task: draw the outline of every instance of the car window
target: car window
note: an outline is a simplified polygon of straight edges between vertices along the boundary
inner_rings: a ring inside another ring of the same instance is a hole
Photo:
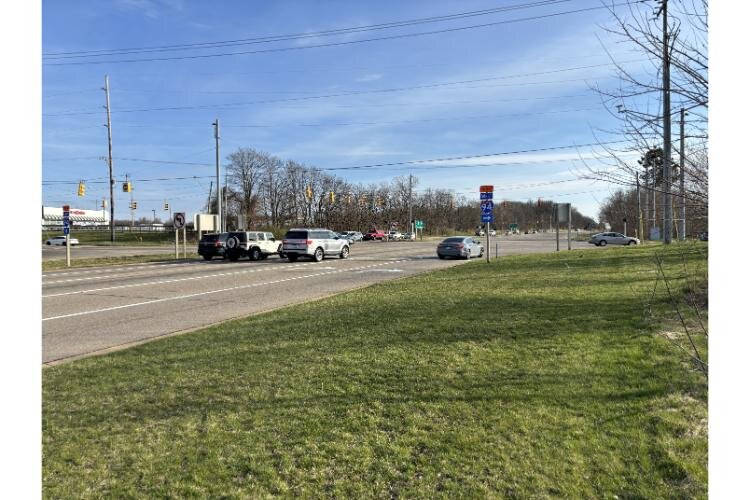
[[[443,241],[443,243],[460,243],[464,242],[464,238],[459,238],[456,237],[452,238],[448,238]]]
[[[219,239],[219,235],[217,234],[206,234],[208,235],[204,235],[201,239],[201,243],[202,242],[208,243],[217,241]]]
[[[287,239],[299,239],[306,240],[308,237],[308,232],[306,231],[288,231],[285,236],[284,238]]]
[[[614,233],[614,236],[619,237],[624,237],[624,235],[620,233]]]

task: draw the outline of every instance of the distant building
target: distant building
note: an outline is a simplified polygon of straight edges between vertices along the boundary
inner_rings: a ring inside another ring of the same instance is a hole
[[[109,214],[107,210],[85,210],[70,207],[70,219],[73,225],[84,226],[88,226],[109,225]],[[42,206],[42,227],[62,227],[63,213],[62,207],[46,207]]]

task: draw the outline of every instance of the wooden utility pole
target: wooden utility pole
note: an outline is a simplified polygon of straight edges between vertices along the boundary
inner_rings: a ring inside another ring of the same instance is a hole
[[[108,130],[108,157],[110,201],[110,239],[113,244],[115,240],[115,232],[114,225],[115,221],[114,212],[115,208],[114,201],[114,187],[113,168],[112,145],[111,118],[109,84],[108,75],[105,75],[105,87],[102,89],[105,91],[106,101],[106,107],[107,122],[106,126]]]
[[[662,165],[663,191],[662,195],[663,207],[663,240],[664,244],[670,244],[672,239],[672,205],[671,192],[672,188],[671,177],[672,162],[671,159],[671,114],[670,91],[670,72],[669,49],[668,17],[667,12],[668,0],[662,0],[662,5],[659,12],[662,16],[663,26],[663,135],[663,161]]]

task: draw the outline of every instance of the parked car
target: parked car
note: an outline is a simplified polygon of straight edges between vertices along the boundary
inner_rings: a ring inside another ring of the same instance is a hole
[[[346,232],[341,232],[339,233],[335,233],[341,238],[347,240],[350,245],[352,245],[354,242],[351,236]]]
[[[489,234],[489,236],[493,237],[496,236],[496,230],[492,229],[490,229]]]
[[[348,231],[346,233],[349,238],[352,242],[362,241],[363,237],[362,233],[358,231]]]
[[[701,241],[708,241],[708,232],[702,232],[698,234],[698,239]]]
[[[605,246],[609,244],[622,245],[635,245],[640,244],[640,239],[626,236],[620,233],[612,232],[605,232],[592,235],[588,242],[588,243],[597,245],[598,246]]]
[[[466,259],[473,257],[482,257],[484,253],[484,248],[481,242],[469,236],[461,236],[457,237],[451,237],[447,238],[438,244],[437,251],[438,258],[443,259],[447,257],[456,257]]]
[[[345,260],[349,256],[350,248],[349,241],[330,230],[317,228],[313,229],[303,228],[295,228],[289,230],[284,237],[282,242],[283,248],[283,252],[290,262],[295,262],[300,257],[308,257],[320,263],[326,256],[332,256],[336,255]]]
[[[220,257],[226,259],[226,242],[229,233],[209,233],[202,236],[198,244],[198,254],[202,256],[204,260],[211,260],[215,257]]]
[[[398,240],[403,239],[403,234],[398,231],[390,231],[387,236],[389,240]]]
[[[66,246],[66,236],[56,236],[45,241],[46,245],[57,246]],[[79,241],[75,238],[71,237],[70,240],[70,245],[73,246],[79,245]]]
[[[485,234],[485,230],[480,228],[476,230],[475,233],[476,236],[484,236]]]
[[[237,232],[228,232],[225,246],[225,254],[229,260],[234,261],[246,256],[253,261],[264,259],[271,255],[282,253],[282,244],[276,240],[273,234],[269,232],[256,232],[241,231]]]
[[[405,240],[412,241],[416,239],[416,234],[414,233],[408,232],[403,234],[403,239]]]
[[[386,238],[387,238],[387,236],[385,232],[381,230],[371,230],[364,234],[363,239],[364,240],[366,241],[371,240],[382,240]]]

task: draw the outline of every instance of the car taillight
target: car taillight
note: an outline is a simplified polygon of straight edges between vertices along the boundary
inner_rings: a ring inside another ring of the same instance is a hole
[[[218,241],[215,242],[215,247],[221,247],[223,246],[222,242]]]
[[[313,244],[313,240],[306,240],[306,245],[311,245]]]
[[[464,248],[464,244],[459,244],[456,246],[460,249]]]

